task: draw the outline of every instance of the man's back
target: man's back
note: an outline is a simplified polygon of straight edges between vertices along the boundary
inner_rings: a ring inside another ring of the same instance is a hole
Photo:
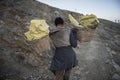
[[[60,30],[52,35],[51,34],[51,38],[55,46],[56,47],[69,46],[70,44],[69,40],[70,34],[70,30],[68,29],[60,29]]]

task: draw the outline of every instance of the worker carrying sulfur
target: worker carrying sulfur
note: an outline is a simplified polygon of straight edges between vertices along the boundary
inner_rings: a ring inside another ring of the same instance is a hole
[[[67,29],[62,18],[61,17],[57,17],[54,22],[56,27],[52,29],[50,29],[46,22],[44,21],[46,20],[32,20],[31,22],[30,29],[29,31],[25,33],[25,35],[29,41],[35,40],[36,39],[40,39],[46,36],[46,35],[50,35],[50,39],[51,38],[53,43],[55,47],[55,54],[54,54],[50,68],[51,71],[55,74],[56,80],[69,80],[70,75],[72,68],[76,66],[78,63],[77,59],[76,58],[76,54],[72,48],[73,47],[77,47],[77,43],[76,30],[74,29]]]
[[[73,48],[77,47],[77,38],[74,30],[72,29],[67,29],[62,18],[61,17],[57,17],[55,20],[55,23],[54,21],[56,28],[49,31],[51,32],[50,34],[51,40],[52,38],[53,43],[56,48],[55,49],[55,54],[54,54],[50,68],[50,69],[55,75],[56,80],[69,80],[69,79],[71,72],[72,68],[76,66],[78,63],[77,59],[76,58],[76,54],[73,49],[72,47],[75,47]]]

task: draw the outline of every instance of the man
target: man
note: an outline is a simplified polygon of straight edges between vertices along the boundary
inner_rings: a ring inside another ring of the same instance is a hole
[[[55,20],[56,31],[55,28],[53,31],[51,30],[52,35],[50,35],[51,38],[55,47],[56,47],[55,53],[53,57],[50,69],[55,75],[56,80],[69,80],[70,75],[71,71],[71,69],[77,65],[76,55],[72,48],[72,46],[75,47],[77,46],[77,41],[76,37],[73,32],[69,29],[66,29],[64,23],[63,19],[61,17],[57,17]]]

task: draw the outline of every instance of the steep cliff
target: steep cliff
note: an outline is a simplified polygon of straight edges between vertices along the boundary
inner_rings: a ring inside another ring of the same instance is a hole
[[[34,0],[1,0],[0,3],[0,80],[53,80],[54,76],[53,75],[49,70],[49,68],[53,54],[54,50],[54,47],[51,40],[48,35],[46,38],[30,42],[25,39],[24,33],[28,31],[29,27],[30,20],[33,19],[45,19],[50,26],[54,28],[53,20],[54,22],[55,17],[60,16],[64,18],[66,26],[72,26],[68,20],[67,16],[70,12],[77,20],[77,16],[82,15],[82,14],[72,12],[51,7],[42,3],[38,2]],[[79,65],[73,69],[71,76],[71,80],[120,80],[120,31],[119,33],[120,28],[120,24],[115,23],[110,21],[99,19],[100,23],[97,28],[93,38],[90,42],[79,43],[78,47],[75,50],[79,61]],[[43,50],[46,49],[46,51]]]

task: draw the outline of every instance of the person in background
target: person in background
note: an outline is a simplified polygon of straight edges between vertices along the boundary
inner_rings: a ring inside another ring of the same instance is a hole
[[[76,58],[76,54],[72,48],[73,46],[74,48],[77,47],[77,44],[76,31],[78,31],[74,29],[70,30],[72,29],[68,29],[65,27],[63,19],[60,17],[58,17],[55,19],[55,23],[56,29],[50,30],[51,31],[50,35],[51,34],[50,36],[56,49],[55,48],[55,53],[52,59],[51,66],[50,65],[50,70],[54,73],[56,80],[69,80],[70,75],[71,71],[72,68],[75,67],[78,63],[77,59]]]

